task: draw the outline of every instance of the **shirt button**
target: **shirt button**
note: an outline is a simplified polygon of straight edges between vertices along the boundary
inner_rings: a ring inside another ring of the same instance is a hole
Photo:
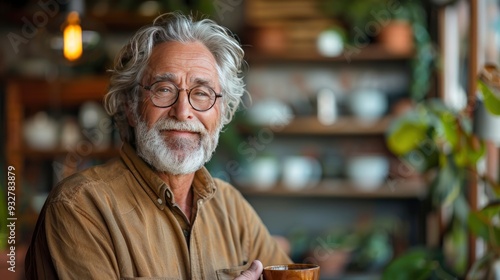
[[[188,237],[189,235],[189,231],[187,230],[183,230],[183,233],[185,237]]]
[[[163,202],[161,198],[158,198],[157,201],[159,204],[163,204],[161,203]]]

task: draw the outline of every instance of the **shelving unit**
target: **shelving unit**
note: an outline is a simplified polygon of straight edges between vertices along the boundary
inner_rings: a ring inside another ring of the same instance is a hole
[[[283,183],[279,183],[271,188],[263,188],[259,186],[251,184],[238,184],[239,188],[244,195],[251,196],[307,197],[320,197],[368,199],[373,198],[389,198],[396,199],[400,198],[404,199],[409,198],[420,199],[424,198],[427,192],[427,188],[425,183],[422,178],[400,178],[389,175],[388,178],[381,184],[370,190],[364,190],[363,187],[348,179],[336,178],[326,178],[320,181],[317,185],[298,190],[290,190]],[[290,123],[285,126],[259,126],[246,123],[239,126],[239,130],[245,134],[250,134],[255,133],[262,129],[265,129],[272,132],[276,138],[284,138],[290,140],[297,137],[301,139],[307,138],[318,139],[326,139],[343,137],[356,138],[373,137],[378,139],[383,138],[393,118],[390,114],[377,120],[371,121],[362,120],[356,117],[348,116],[341,118],[330,125],[324,125],[314,116],[294,118]]]
[[[330,125],[322,125],[316,116],[308,116],[306,117],[298,117],[292,120],[290,123],[283,127],[279,126],[260,127],[250,124],[246,124],[240,128],[243,132],[248,133],[257,129],[264,128],[272,130],[274,133],[284,135],[315,135],[319,136],[322,135],[326,136],[339,135],[380,135],[385,133],[389,126],[393,116],[385,116],[379,119],[371,121],[364,120],[356,117],[348,116],[340,118]]]
[[[254,207],[272,233],[289,237],[298,228],[309,232],[314,236],[334,228],[349,228],[360,222],[376,223],[378,217],[398,217],[405,225],[406,247],[426,244],[428,233],[424,199],[427,194],[428,186],[423,178],[396,172],[399,160],[389,153],[385,144],[385,134],[399,111],[391,107],[401,98],[408,98],[409,85],[387,94],[389,107],[384,116],[368,121],[364,121],[351,113],[346,103],[340,104],[337,119],[330,125],[325,125],[320,122],[314,110],[298,111],[288,125],[252,125],[251,121],[238,125],[239,131],[248,136],[245,147],[252,148],[254,153],[243,154],[244,161],[251,166],[253,155],[273,158],[281,164],[276,185],[259,187],[250,179],[240,182],[236,179],[235,185]],[[346,47],[344,52],[334,57],[323,57],[317,50],[314,37],[322,31],[329,19],[315,7],[314,1],[305,3],[298,1],[272,3],[259,0],[249,0],[246,4],[247,22],[254,34],[250,34],[246,43],[246,59],[249,65],[247,85],[255,103],[267,97],[284,103],[294,110],[299,102],[309,102],[313,105],[318,88],[331,86],[332,90],[341,103],[360,81],[358,70],[382,75],[395,72],[411,81],[411,64],[415,56],[414,50],[396,54],[379,43],[369,44],[353,49],[352,45]],[[297,190],[290,189],[283,181],[283,171],[288,156],[302,156],[316,158],[325,169],[333,166],[323,162],[330,154],[343,158],[341,168],[345,168],[346,158],[374,154],[388,157],[392,168],[384,182],[370,190],[365,190],[345,174],[323,175],[318,184]],[[381,276],[371,272],[354,273],[361,279],[377,279]],[[252,146],[250,140],[259,140],[259,133],[268,137]],[[258,39],[269,38],[270,43],[262,44]],[[323,274],[321,279],[338,279]],[[306,26],[315,27],[305,35]],[[281,38],[275,42],[269,33]],[[303,25],[297,29],[294,25]]]
[[[94,159],[104,161],[118,154],[116,147],[112,146],[108,149],[94,149],[90,152],[84,154],[69,150],[65,150],[58,146],[53,149],[45,150],[34,149],[26,144],[23,134],[23,129],[27,118],[40,111],[60,112],[59,116],[63,114],[72,114],[76,117],[79,108],[85,101],[92,101],[101,102],[103,97],[107,90],[108,78],[104,76],[85,76],[74,78],[62,78],[56,81],[50,82],[39,79],[20,79],[13,77],[8,80],[5,93],[6,141],[5,151],[6,155],[6,164],[12,166],[16,169],[16,195],[20,201],[16,203],[20,206],[18,212],[23,223],[24,232],[19,234],[20,242],[28,240],[21,240],[29,237],[30,232],[36,221],[36,210],[31,206],[32,201],[30,199],[36,196],[40,190],[34,189],[29,184],[34,183],[52,186],[55,182],[55,169],[59,168],[61,173],[65,176],[77,171],[78,167],[73,162],[69,163],[65,161]]]
[[[52,106],[76,107],[80,106],[82,102],[92,100],[101,101],[107,89],[109,79],[104,76],[83,76],[75,78],[67,77],[62,77],[52,82],[39,79],[18,79],[14,78],[10,79],[7,85],[7,94],[11,103],[9,105],[16,103],[29,110],[45,109]]]
[[[248,196],[291,197],[323,197],[342,198],[365,199],[422,199],[426,194],[426,190],[424,182],[420,180],[407,180],[399,179],[389,180],[372,190],[364,190],[351,181],[345,180],[338,180],[329,179],[321,181],[317,186],[307,188],[300,190],[289,190],[286,186],[279,184],[273,188],[268,190],[266,189],[262,190],[257,186],[252,185],[240,186],[240,189],[243,194]]]
[[[412,59],[415,54],[411,52],[405,53],[394,53],[387,50],[383,45],[377,44],[372,44],[358,48],[353,51],[345,51],[337,56],[327,57],[320,54],[315,48],[307,52],[292,52],[288,51],[272,53],[268,52],[263,52],[256,50],[252,47],[244,47],[247,59],[252,62],[252,65],[257,64],[279,63],[286,62],[303,62],[310,63],[314,62],[327,63],[339,63],[362,62],[377,62],[402,61]]]

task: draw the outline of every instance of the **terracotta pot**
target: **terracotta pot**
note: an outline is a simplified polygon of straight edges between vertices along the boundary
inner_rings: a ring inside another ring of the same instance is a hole
[[[336,249],[324,248],[314,251],[310,251],[306,260],[320,266],[321,277],[326,277],[328,278],[337,277],[343,274],[345,270],[351,259],[351,250],[347,249]]]
[[[380,33],[377,39],[383,45],[385,49],[392,53],[401,55],[408,54],[412,52],[414,47],[413,38],[413,31],[411,26],[409,22],[404,20],[393,20],[386,25],[386,26],[382,28]]]
[[[286,47],[286,37],[283,28],[276,26],[270,26],[266,27],[255,28],[253,36],[254,47],[260,51],[270,53],[279,53],[285,51]]]

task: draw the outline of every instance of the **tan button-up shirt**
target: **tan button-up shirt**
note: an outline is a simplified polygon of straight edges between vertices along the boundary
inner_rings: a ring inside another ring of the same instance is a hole
[[[146,279],[232,279],[246,269],[254,259],[260,259],[266,265],[291,262],[288,256],[280,249],[255,212],[238,191],[230,185],[220,180],[212,178],[206,169],[197,170],[193,184],[194,200],[193,219],[191,224],[175,204],[173,194],[169,188],[127,144],[121,149],[121,158],[71,176],[57,185],[51,193],[40,215],[26,260],[26,275],[28,279],[133,279],[137,278]]]

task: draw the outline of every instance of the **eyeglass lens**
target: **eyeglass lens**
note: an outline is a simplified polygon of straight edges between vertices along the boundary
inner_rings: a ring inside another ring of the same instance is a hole
[[[165,82],[161,81],[153,84],[150,89],[153,95],[151,97],[153,104],[159,107],[168,107],[173,105],[178,99],[179,93],[182,89],[177,88],[177,86],[171,82]],[[206,86],[197,86],[187,90],[189,98],[189,102],[194,109],[201,111],[210,109],[214,104],[216,100],[216,93],[210,88]]]

